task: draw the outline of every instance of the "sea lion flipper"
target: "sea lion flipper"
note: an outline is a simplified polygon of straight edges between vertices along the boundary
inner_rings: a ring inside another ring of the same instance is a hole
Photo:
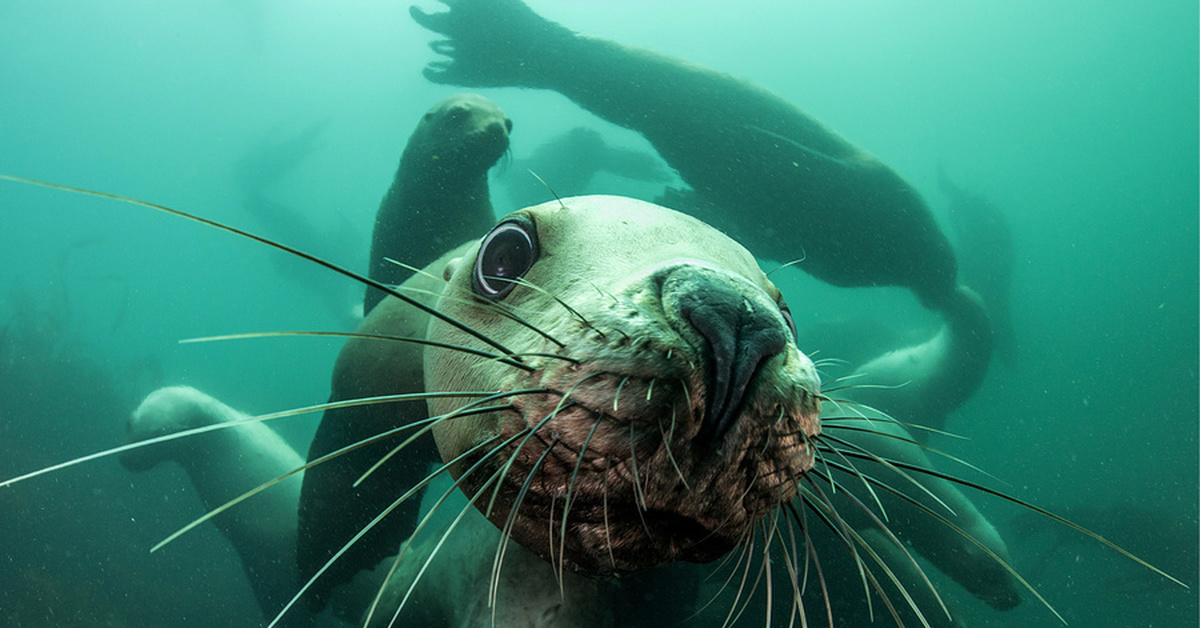
[[[447,40],[435,42],[432,48],[436,53],[449,57],[449,61],[432,61],[422,73],[428,80],[437,83],[471,87],[493,87],[517,85],[532,85],[531,61],[539,54],[547,54],[544,45],[556,36],[572,36],[571,31],[556,23],[543,18],[519,0],[499,0],[481,1],[460,0],[446,3],[449,11],[429,13],[416,6],[410,6],[410,16],[421,26],[446,36]]]

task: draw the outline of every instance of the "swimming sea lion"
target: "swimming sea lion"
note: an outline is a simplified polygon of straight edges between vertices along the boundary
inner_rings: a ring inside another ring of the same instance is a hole
[[[451,248],[485,231],[494,221],[487,178],[488,171],[508,149],[512,124],[503,111],[488,99],[470,94],[459,94],[443,100],[428,111],[409,138],[392,184],[378,208],[372,241],[368,276],[390,286],[401,283],[412,273],[401,266],[387,261],[386,257],[402,254],[398,261],[419,268],[428,264]],[[364,302],[364,316],[386,295],[368,287]]]
[[[997,356],[1008,366],[1015,365],[1018,353],[1016,332],[1013,327],[1011,307],[1012,276],[1016,261],[1012,228],[1004,210],[984,195],[955,183],[940,165],[938,171],[939,188],[949,202],[947,211],[957,247],[960,252],[960,268],[963,281],[974,288],[985,302],[994,332]]]
[[[616,147],[606,142],[601,133],[589,127],[574,127],[540,145],[527,157],[513,161],[506,175],[494,181],[509,200],[509,207],[515,209],[539,204],[549,199],[548,184],[558,196],[578,196],[588,192],[589,185],[598,174],[605,173],[644,184],[664,184],[673,177],[670,171],[654,153]],[[621,193],[606,188],[605,193]]]
[[[456,0],[445,13],[428,13],[413,6],[411,15],[420,24],[448,38],[430,45],[450,60],[431,63],[424,73],[433,82],[474,87],[523,87],[555,90],[605,120],[641,132],[702,199],[722,209],[713,225],[729,232],[758,256],[783,261],[804,257],[801,269],[838,286],[899,285],[912,289],[927,307],[940,308],[956,286],[954,253],[917,192],[892,169],[778,96],[749,82],[646,50],[582,36],[537,15],[519,0]]]
[[[123,452],[119,460],[128,470],[142,472],[164,462],[176,462],[186,472],[206,511],[212,511],[259,484],[292,471],[303,463],[303,459],[269,426],[259,423],[247,423],[236,428],[215,431],[178,443]],[[297,574],[294,549],[297,537],[295,510],[299,500],[301,484],[300,477],[292,477],[226,515],[215,519],[214,524],[236,550],[265,617],[272,617],[295,593]],[[246,415],[191,387],[176,386],[158,389],[145,398],[127,422],[126,439],[132,443],[196,428],[247,419]],[[308,616],[307,609],[300,608],[291,619],[294,623]]]
[[[440,292],[439,315],[486,333],[487,342],[390,296],[378,306],[360,329],[365,334],[422,337],[471,349],[472,352],[410,345],[364,336],[348,341],[336,368],[342,386],[354,381],[362,397],[417,387],[438,391],[498,391],[502,407],[469,416],[471,396],[433,400],[428,410],[392,404],[368,406],[383,409],[362,432],[373,434],[433,414],[461,413],[433,429],[443,459],[475,498],[475,509],[490,501],[494,482],[500,478],[492,526],[469,507],[428,581],[417,580],[445,525],[413,542],[385,594],[390,609],[397,606],[412,585],[419,601],[408,608],[417,615],[439,609],[474,608],[480,622],[488,618],[488,584],[496,545],[508,535],[525,548],[511,547],[512,563],[531,570],[493,603],[512,613],[528,602],[577,626],[641,625],[618,611],[593,614],[595,608],[644,610],[646,593],[678,614],[691,613],[693,596],[678,593],[701,586],[703,572],[651,570],[642,580],[580,580],[562,567],[594,575],[640,572],[680,560],[708,561],[747,541],[813,470],[813,454],[825,436],[815,414],[821,396],[812,365],[795,347],[782,299],[746,250],[704,223],[655,205],[614,197],[564,198],[504,218],[482,242],[466,244],[408,280],[404,289],[431,303]],[[923,538],[937,538],[932,558],[942,568],[962,566],[988,596],[1008,589],[1006,576],[991,558],[945,527],[905,514],[883,495],[894,522],[891,528],[924,551]],[[397,537],[363,536],[366,549],[333,562],[353,566],[339,581],[351,582],[328,593],[354,601],[333,605],[361,613],[375,593],[357,581],[381,582],[387,570],[364,557],[396,555],[397,545],[411,533],[415,515],[393,512],[383,523]],[[354,472],[333,498],[348,518],[368,503],[373,517],[426,474],[389,463],[374,473],[387,481],[349,490]],[[878,418],[875,430],[887,435],[846,436],[877,456],[927,469],[929,463],[899,425]],[[955,523],[1003,557],[1004,543],[969,501],[947,481],[922,482],[956,513]],[[571,583],[568,605],[544,590],[562,577]],[[860,462],[860,472],[886,479],[888,471]],[[411,464],[420,440],[398,455]],[[856,520],[853,506],[838,505],[848,523]],[[286,503],[265,521],[295,513]],[[408,533],[387,522],[399,514]],[[239,470],[218,464],[214,468],[236,476]],[[236,545],[254,541],[227,534]],[[520,583],[542,582],[532,593]]]

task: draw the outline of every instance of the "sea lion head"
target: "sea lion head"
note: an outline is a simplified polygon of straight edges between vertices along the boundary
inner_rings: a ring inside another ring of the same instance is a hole
[[[512,122],[497,105],[485,97],[473,94],[456,94],[439,102],[426,112],[407,143],[403,158],[408,162],[403,165],[411,172],[418,173],[428,168],[445,170],[461,175],[474,171],[485,173],[508,149]],[[411,163],[417,158],[421,163]]]
[[[479,509],[521,545],[551,560],[592,575],[627,573],[681,560],[704,562],[718,558],[755,533],[756,523],[797,494],[796,482],[813,466],[813,437],[819,433],[819,381],[812,362],[796,348],[790,315],[780,293],[742,246],[698,220],[651,204],[617,196],[574,197],[521,210],[503,219],[480,243],[446,267],[447,287],[437,308],[501,343],[522,368],[456,351],[426,349],[424,367],[427,390],[513,392],[502,411],[446,419],[433,430],[443,461],[462,456],[450,469]],[[497,349],[440,320],[430,323],[429,339],[493,351]],[[432,415],[454,413],[463,407],[464,399],[432,399]]]

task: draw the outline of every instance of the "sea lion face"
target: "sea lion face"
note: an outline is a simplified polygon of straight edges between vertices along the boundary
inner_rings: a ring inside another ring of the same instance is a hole
[[[500,341],[527,366],[527,370],[458,352],[430,349],[425,354],[426,388],[441,391],[542,391],[511,395],[509,409],[484,415],[456,417],[440,423],[434,432],[442,458],[448,461],[486,442],[451,469],[469,495],[483,490],[475,505],[525,548],[594,576],[630,572],[681,560],[712,561],[752,535],[757,521],[796,495],[796,481],[813,466],[811,438],[819,433],[819,382],[811,361],[796,349],[789,316],[779,294],[746,250],[709,226],[684,215],[632,199],[598,196],[571,198],[522,210],[504,219],[483,241],[447,268],[448,286],[439,305],[441,310]],[[432,322],[430,339],[493,350],[478,340],[442,322]],[[462,398],[430,401],[433,415],[455,412],[464,404]]]
[[[472,94],[458,94],[440,101],[425,114],[407,144],[406,153],[420,154],[425,161],[424,167],[445,169],[457,172],[476,170],[487,171],[508,148],[512,122],[496,104],[484,97]]]

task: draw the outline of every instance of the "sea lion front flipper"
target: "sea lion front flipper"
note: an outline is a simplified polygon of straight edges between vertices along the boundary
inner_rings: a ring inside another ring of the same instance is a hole
[[[424,71],[424,77],[435,83],[474,87],[497,87],[521,84],[532,87],[528,61],[549,38],[572,37],[571,30],[540,16],[519,0],[497,0],[482,2],[441,0],[451,8],[446,12],[428,13],[414,5],[410,7],[410,15],[419,25],[450,38],[430,43],[434,52],[449,57],[448,61],[433,61]]]

